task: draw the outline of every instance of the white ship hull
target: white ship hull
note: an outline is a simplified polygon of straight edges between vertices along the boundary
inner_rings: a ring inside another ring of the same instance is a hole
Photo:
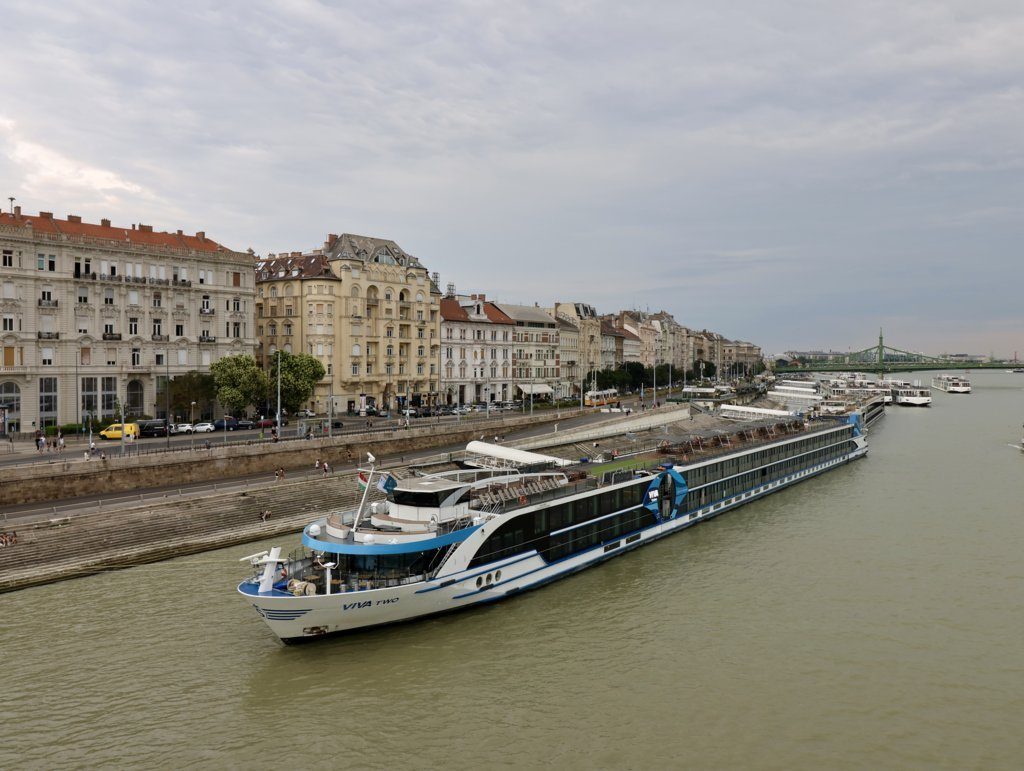
[[[258,584],[250,581],[240,584],[238,589],[283,642],[292,643],[340,633],[411,620],[496,601],[568,575],[688,527],[862,456],[868,451],[864,439],[856,439],[856,449],[847,454],[774,480],[687,514],[652,526],[555,562],[547,563],[534,551],[472,568],[446,573],[443,567],[434,579],[394,587],[297,597],[282,591],[260,594]]]

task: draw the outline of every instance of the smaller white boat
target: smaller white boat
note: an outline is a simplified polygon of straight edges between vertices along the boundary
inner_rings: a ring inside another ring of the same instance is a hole
[[[971,382],[964,377],[955,375],[949,375],[943,374],[933,378],[931,384],[933,388],[949,393],[971,393]]]
[[[893,402],[898,406],[930,406],[932,402],[932,397],[930,389],[926,387],[922,387],[919,382],[913,385],[905,384],[893,385],[892,392]]]

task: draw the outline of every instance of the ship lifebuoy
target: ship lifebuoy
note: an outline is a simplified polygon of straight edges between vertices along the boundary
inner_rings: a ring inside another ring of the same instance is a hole
[[[288,572],[286,567],[282,564],[281,567],[281,580],[284,580],[288,578]]]
[[[527,498],[525,495],[521,495],[518,499],[519,505],[523,505],[527,503]]]

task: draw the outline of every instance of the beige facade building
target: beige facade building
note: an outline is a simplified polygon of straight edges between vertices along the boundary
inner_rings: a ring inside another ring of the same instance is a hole
[[[255,342],[252,254],[233,251],[199,233],[157,232],[150,225],[114,226],[107,219],[93,225],[72,214],[61,220],[48,212],[25,216],[17,206],[12,213],[0,213],[0,317],[0,414],[5,419],[0,431],[27,433],[46,426],[79,423],[90,416],[101,422],[115,418],[115,404],[124,404],[126,415],[166,417],[163,385],[166,379],[194,370],[205,371],[222,356],[253,353]]]
[[[440,291],[424,266],[393,241],[349,234],[329,235],[321,248],[287,255],[271,255],[257,263],[259,357],[266,368],[278,348],[295,353],[304,352],[319,358],[328,374],[316,387],[309,408],[320,414],[363,411],[367,409],[390,410],[436,403],[440,396]]]
[[[560,356],[557,323],[554,317],[538,306],[528,306],[497,302],[496,306],[514,322],[516,327],[513,336],[513,376],[518,394],[516,398],[529,397],[553,398],[560,381]]]

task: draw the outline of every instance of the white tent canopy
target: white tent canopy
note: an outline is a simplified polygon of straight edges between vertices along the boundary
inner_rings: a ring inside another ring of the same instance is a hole
[[[467,452],[508,461],[519,464],[552,463],[557,466],[565,466],[572,465],[573,461],[566,460],[558,457],[529,452],[506,446],[487,443],[480,441],[470,441],[465,448]]]
[[[518,388],[525,394],[535,394],[540,395],[553,393],[553,389],[549,386],[545,384],[518,384]]]

